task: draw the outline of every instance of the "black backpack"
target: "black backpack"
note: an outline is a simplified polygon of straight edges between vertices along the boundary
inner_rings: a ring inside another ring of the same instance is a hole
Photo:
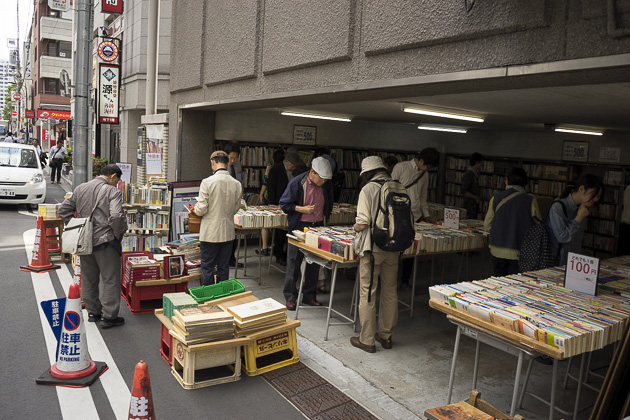
[[[411,210],[411,201],[406,189],[400,182],[393,180],[371,180],[381,185],[379,196],[379,206],[376,217],[372,225],[372,238],[374,243],[380,248],[385,251],[395,251],[402,252],[411,246],[415,238],[414,222]]]
[[[550,240],[546,222],[549,214],[549,211],[541,223],[533,224],[526,233],[521,244],[519,254],[519,269],[520,273],[539,270],[558,264],[561,245],[559,243],[557,253],[552,252]],[[554,201],[549,209],[556,203],[560,204],[566,217],[568,217],[566,207],[562,201]]]

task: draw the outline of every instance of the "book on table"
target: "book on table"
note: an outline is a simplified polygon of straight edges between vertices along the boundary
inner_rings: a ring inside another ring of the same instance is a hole
[[[267,298],[260,300],[246,303],[239,305],[228,307],[227,311],[234,316],[236,320],[243,322],[248,321],[268,315],[286,312],[286,306],[271,298]]]

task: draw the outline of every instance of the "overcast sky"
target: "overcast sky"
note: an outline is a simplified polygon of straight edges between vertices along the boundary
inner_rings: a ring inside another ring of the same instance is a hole
[[[19,26],[20,33],[19,35],[20,43],[22,45],[28,32],[32,17],[34,0],[0,0],[0,6],[2,21],[0,24],[0,59],[9,60],[9,50],[7,47],[7,39],[12,38],[17,38],[17,7],[19,1],[19,13],[20,21]]]

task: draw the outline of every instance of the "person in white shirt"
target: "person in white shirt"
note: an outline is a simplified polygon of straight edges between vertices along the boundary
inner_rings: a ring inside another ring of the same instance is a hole
[[[217,268],[217,282],[227,280],[229,276],[229,260],[232,252],[232,243],[235,238],[234,215],[239,210],[242,191],[242,185],[228,173],[229,158],[227,153],[220,151],[215,151],[211,156],[211,164],[213,175],[203,180],[200,187],[198,203],[194,206],[194,213],[201,217],[200,234],[199,238],[202,262],[202,274],[201,281],[202,285],[214,284],[213,276],[215,267]]]
[[[49,163],[51,170],[51,183],[55,183],[55,178],[57,179],[56,183],[60,184],[61,175],[61,171],[63,164],[63,159],[67,154],[67,152],[63,141],[59,141],[58,143],[49,150]]]
[[[7,132],[7,134],[4,140],[5,143],[15,143],[15,138],[13,137],[11,132]]]
[[[435,223],[438,221],[430,216],[427,200],[429,179],[428,171],[438,166],[439,162],[439,152],[434,148],[429,147],[424,149],[412,159],[408,161],[401,162],[395,165],[391,175],[392,179],[397,180],[407,189],[411,202],[411,208],[415,222],[424,221]],[[405,259],[402,264],[401,287],[408,286],[410,277],[413,269],[413,259]]]

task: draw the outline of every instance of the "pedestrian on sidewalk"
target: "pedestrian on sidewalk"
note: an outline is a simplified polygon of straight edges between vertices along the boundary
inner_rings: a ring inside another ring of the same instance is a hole
[[[100,321],[101,328],[109,328],[124,325],[125,319],[118,316],[121,296],[121,257],[122,251],[121,240],[128,227],[122,204],[122,193],[116,187],[122,176],[122,171],[116,164],[109,164],[102,168],[99,176],[76,187],[72,195],[64,200],[59,209],[59,217],[67,224],[76,212],[77,217],[86,218],[92,214],[93,232],[93,250],[91,254],[81,256],[82,285],[81,289],[82,299],[85,303],[89,322]],[[103,288],[99,294],[99,282]]]
[[[229,276],[229,262],[232,251],[232,243],[235,239],[234,216],[239,211],[242,192],[242,185],[228,173],[229,158],[227,153],[220,151],[215,151],[210,158],[213,174],[202,181],[199,192],[199,200],[193,211],[197,216],[202,217],[199,236],[202,262],[202,274],[201,281],[202,285],[214,284],[214,269],[217,268],[217,282],[227,280]]]
[[[371,227],[375,223],[380,203],[381,184],[372,181],[387,181],[391,180],[385,165],[379,156],[369,156],[362,160],[360,178],[363,185],[359,195],[356,220],[354,229],[357,233],[355,241],[355,250],[359,257],[359,315],[361,327],[361,334],[350,339],[351,345],[369,353],[376,352],[375,341],[379,342],[384,349],[389,349],[393,346],[391,338],[398,319],[397,275],[399,256],[400,252],[392,251],[384,251],[373,243]],[[376,316],[376,293],[379,283],[379,278],[381,287],[380,296],[380,311],[377,329]]]
[[[55,178],[57,184],[60,184],[61,176],[61,168],[62,170],[64,156],[66,156],[67,152],[64,146],[64,142],[60,140],[59,142],[49,150],[49,156],[50,160],[49,163],[51,170],[51,183],[55,183]]]
[[[305,228],[323,226],[326,218],[331,214],[333,206],[333,192],[331,183],[332,171],[329,161],[322,157],[314,158],[310,170],[293,178],[289,183],[284,193],[280,199],[280,206],[288,217],[288,229],[290,233],[296,230],[301,231]],[[304,256],[294,245],[287,245],[287,267],[283,292],[286,300],[287,309],[292,311],[296,309],[298,294],[296,283],[300,277],[300,269]],[[303,291],[303,302],[311,306],[321,306],[320,302],[316,300],[316,289],[320,267],[316,264],[306,264]]]

